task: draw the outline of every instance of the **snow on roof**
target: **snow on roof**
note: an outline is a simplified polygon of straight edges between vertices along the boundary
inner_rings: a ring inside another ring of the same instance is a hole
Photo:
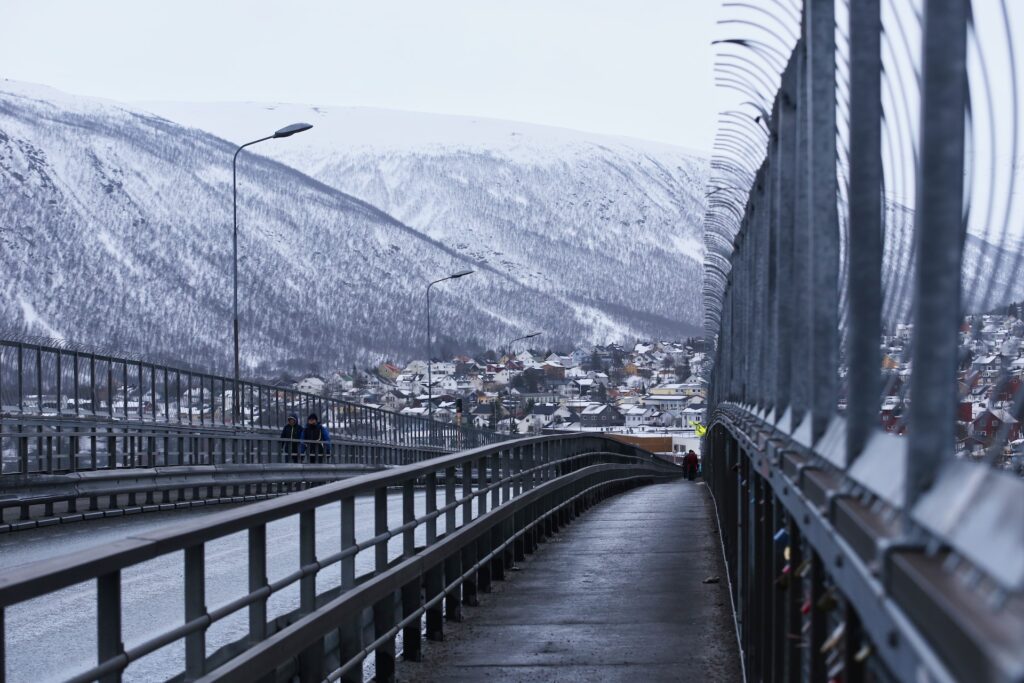
[[[986,411],[990,413],[1002,422],[1008,424],[1013,424],[1017,423],[1017,419],[1006,410],[999,408],[991,408]]]

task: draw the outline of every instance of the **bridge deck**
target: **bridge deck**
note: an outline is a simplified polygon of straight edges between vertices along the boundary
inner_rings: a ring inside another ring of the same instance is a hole
[[[482,595],[480,608],[468,608],[463,624],[446,624],[446,642],[426,644],[424,663],[401,662],[398,674],[402,681],[648,681],[740,682],[739,658],[723,564],[710,500],[703,486],[685,480],[635,489],[599,504],[553,538],[489,595]],[[720,577],[718,583],[703,583],[707,577]]]

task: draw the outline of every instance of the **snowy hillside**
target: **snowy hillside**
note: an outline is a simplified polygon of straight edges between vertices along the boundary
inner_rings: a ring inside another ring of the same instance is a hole
[[[522,283],[566,300],[583,302],[600,310],[667,325],[672,321],[696,324],[702,319],[700,286],[703,245],[701,229],[706,160],[696,153],[668,145],[507,121],[365,108],[331,108],[284,104],[150,104],[146,107],[170,119],[240,142],[256,138],[293,120],[314,123],[314,130],[260,151],[319,180],[370,203],[473,260],[488,263]]]
[[[47,88],[0,80],[0,325],[0,329],[66,337],[103,347],[226,370],[230,358],[231,143],[115,103],[69,96]],[[626,241],[618,241],[614,259],[602,253],[608,245],[584,234],[569,240],[557,214],[543,226],[558,237],[547,240],[520,232],[512,276],[493,252],[481,264],[442,232],[424,234],[383,212],[287,166],[251,154],[239,163],[241,286],[243,361],[250,368],[264,362],[280,367],[288,358],[329,367],[375,359],[380,355],[408,356],[423,349],[423,289],[429,279],[466,267],[478,267],[479,273],[446,286],[435,298],[435,325],[442,343],[495,345],[528,329],[543,329],[550,344],[681,334],[697,322],[698,282],[685,282],[690,257],[680,258],[677,271],[635,261],[633,268],[595,269],[588,262],[622,263],[631,252]],[[266,142],[259,151],[276,151],[303,138]],[[678,240],[663,239],[670,249],[688,244],[682,228]],[[473,207],[485,216],[498,209]]]
[[[979,235],[969,233],[965,236],[962,260],[962,305],[967,312],[975,313],[993,310],[1024,298],[1024,264],[1020,245],[1011,239],[1003,241],[998,245]],[[911,305],[914,288],[914,212],[901,204],[889,201],[886,206],[885,224],[886,228],[883,256],[883,289],[885,296],[883,320],[890,330],[898,323],[910,321],[912,317]]]

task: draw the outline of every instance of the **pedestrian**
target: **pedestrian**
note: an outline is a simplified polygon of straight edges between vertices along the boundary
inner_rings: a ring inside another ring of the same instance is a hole
[[[691,481],[695,480],[698,472],[699,462],[698,457],[694,450],[690,449],[683,459],[684,471],[686,478]]]
[[[302,432],[303,450],[310,454],[310,462],[323,462],[325,454],[329,454],[330,435],[326,426],[320,424],[317,413],[312,413],[308,416],[306,426]]]
[[[297,415],[291,413],[287,418],[287,424],[283,429],[281,435],[282,442],[281,447],[281,453],[289,455],[288,459],[292,462],[299,462],[300,445],[300,441],[302,437],[302,429],[299,423]]]

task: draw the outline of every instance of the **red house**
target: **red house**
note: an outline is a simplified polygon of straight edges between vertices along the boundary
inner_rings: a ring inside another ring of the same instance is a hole
[[[1012,441],[1020,438],[1020,422],[1004,409],[988,409],[973,421],[973,436],[987,448],[992,444],[994,438],[1004,426],[1008,425],[1007,440]]]

